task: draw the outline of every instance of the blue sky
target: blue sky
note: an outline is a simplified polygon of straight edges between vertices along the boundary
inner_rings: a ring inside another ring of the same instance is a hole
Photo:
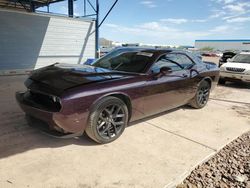
[[[125,42],[156,44],[187,45],[193,45],[196,39],[250,39],[250,0],[119,0],[115,8],[110,15],[101,28],[100,32],[100,36],[114,41]],[[49,9],[53,12],[62,13],[67,13],[67,1],[52,5]],[[114,0],[100,0],[101,12],[102,18]],[[82,15],[83,5],[83,0],[77,0],[75,3],[75,15]]]

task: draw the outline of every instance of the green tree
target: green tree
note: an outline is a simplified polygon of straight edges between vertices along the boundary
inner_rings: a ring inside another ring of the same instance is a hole
[[[213,51],[215,49],[212,47],[207,46],[207,47],[202,48],[199,50],[204,51]]]

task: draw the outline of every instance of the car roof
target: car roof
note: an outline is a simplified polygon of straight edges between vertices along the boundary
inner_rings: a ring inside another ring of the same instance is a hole
[[[174,52],[184,53],[188,54],[189,52],[182,50],[175,49],[169,48],[151,48],[135,47],[123,47],[121,48],[117,48],[118,50],[131,51],[137,51],[152,53],[156,53],[160,54]]]
[[[233,54],[231,55],[235,54],[233,55],[237,54],[235,52],[227,51],[228,52],[224,52],[223,54],[228,55],[229,54]]]
[[[250,52],[242,52],[239,54],[246,55],[250,55]]]

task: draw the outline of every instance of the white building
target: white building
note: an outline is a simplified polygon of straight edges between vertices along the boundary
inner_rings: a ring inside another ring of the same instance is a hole
[[[86,59],[95,57],[95,32],[95,21],[92,19],[80,19],[44,14],[22,12],[4,9],[0,9],[0,75],[5,74],[16,74],[28,72],[34,69],[46,66],[58,62],[75,64],[84,62]]]
[[[199,49],[208,48],[206,47],[213,48],[215,50],[219,50],[223,51],[228,50],[240,50],[238,51],[246,50],[250,50],[250,41],[249,39],[247,40],[196,40],[195,43],[195,48]]]

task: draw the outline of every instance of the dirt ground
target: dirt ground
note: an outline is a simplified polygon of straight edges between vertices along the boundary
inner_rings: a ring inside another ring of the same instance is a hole
[[[100,187],[173,187],[175,183],[179,183],[184,178],[200,163],[217,152],[235,138],[250,130],[250,84],[236,84],[230,83],[225,86],[218,86],[213,92],[207,107],[200,110],[194,110],[188,107],[183,107],[134,123],[126,129],[123,135],[115,142],[105,145],[97,145],[85,136],[72,139],[55,139],[43,134],[27,125],[23,113],[16,104],[14,97],[16,91],[24,89],[23,82],[26,76],[2,76],[0,82],[0,187],[77,187],[81,188]]]
[[[204,55],[203,60],[203,61],[207,61],[216,63],[217,65],[219,62],[220,57],[205,57]]]

